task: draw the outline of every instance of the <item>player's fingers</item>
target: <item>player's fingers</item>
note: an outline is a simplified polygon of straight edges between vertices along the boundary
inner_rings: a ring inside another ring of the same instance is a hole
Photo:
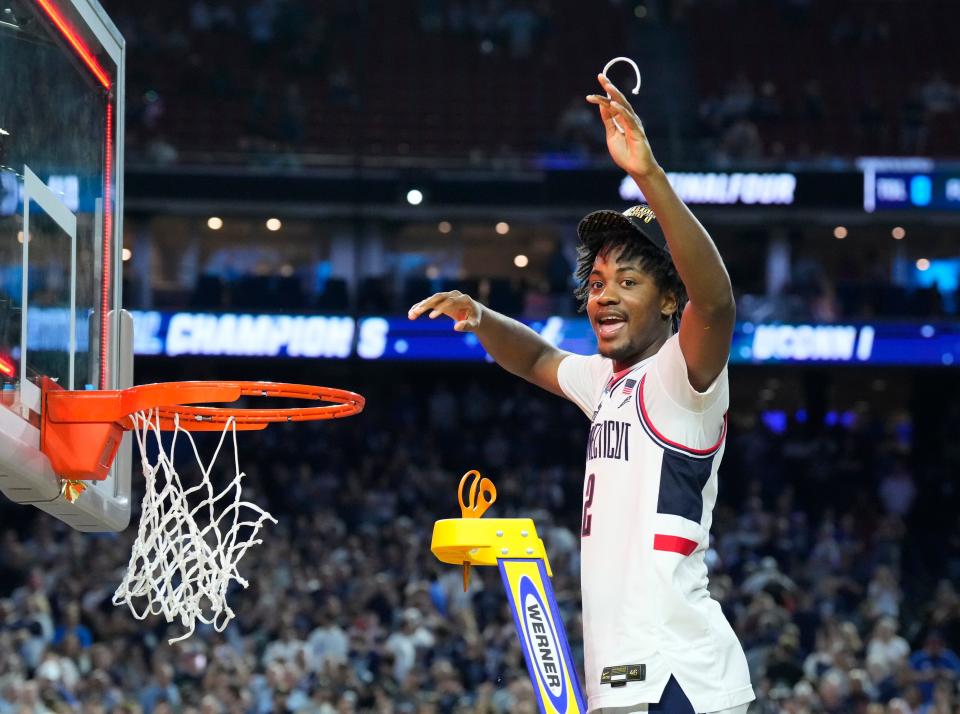
[[[442,314],[458,319],[465,307],[463,303],[466,296],[460,295],[450,296],[433,305],[431,311],[428,316],[431,320]]]
[[[437,294],[432,295],[432,296],[425,298],[411,306],[408,310],[408,317],[414,318],[420,315],[437,296]]]
[[[637,117],[636,113],[632,105],[626,95],[621,91],[607,78],[602,74],[597,76],[601,85],[607,93],[612,103],[619,104],[624,112],[633,116]]]
[[[622,113],[636,116],[629,104],[624,105],[624,103],[619,101],[614,96],[613,98],[602,95],[595,94],[591,94],[586,97],[587,101],[600,107],[607,107],[615,117]]]
[[[470,330],[474,329],[479,326],[481,314],[481,309],[478,303],[466,295],[462,295],[455,300],[451,309],[446,312],[457,324],[461,323],[464,328]]]
[[[606,131],[607,139],[619,133],[619,130],[613,120],[613,116],[611,112],[609,104],[598,104],[601,118]]]
[[[624,94],[606,77],[603,74],[598,75],[598,79],[601,85],[613,101],[620,102],[621,104],[629,107],[630,103]]]
[[[638,129],[642,129],[642,124],[640,118],[633,109],[629,105],[625,105],[616,99],[610,101],[610,106],[613,112],[619,116],[621,115],[625,118],[628,119],[633,126]]]
[[[451,295],[451,292],[439,292],[413,305],[408,311],[408,319],[415,319],[426,311]]]
[[[609,110],[612,116],[617,119],[629,139],[634,139],[641,131],[639,120],[633,113],[628,111],[617,101],[612,101]]]
[[[593,104],[609,106],[611,100],[603,95],[591,94],[586,95],[586,101]]]

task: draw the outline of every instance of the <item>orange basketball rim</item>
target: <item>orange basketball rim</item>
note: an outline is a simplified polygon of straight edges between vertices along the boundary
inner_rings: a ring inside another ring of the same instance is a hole
[[[132,415],[153,410],[159,429],[172,430],[177,426],[188,431],[223,430],[231,420],[237,430],[260,430],[272,423],[337,419],[356,415],[364,409],[365,397],[353,392],[326,387],[259,381],[188,381],[143,385],[121,390],[75,391],[63,390],[54,380],[44,379],[42,386],[41,450],[49,459],[55,473],[66,480],[101,480],[106,477],[118,450],[124,431],[132,429],[135,424]],[[239,397],[287,398],[326,402],[324,406],[252,409],[192,405],[235,402]]]

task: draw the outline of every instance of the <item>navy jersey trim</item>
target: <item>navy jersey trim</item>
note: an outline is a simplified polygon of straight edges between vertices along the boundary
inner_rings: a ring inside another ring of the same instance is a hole
[[[675,452],[665,451],[662,459],[657,507],[657,514],[675,515],[698,524],[702,522],[703,510],[703,490],[709,480],[713,467],[713,458],[703,459],[695,458]]]

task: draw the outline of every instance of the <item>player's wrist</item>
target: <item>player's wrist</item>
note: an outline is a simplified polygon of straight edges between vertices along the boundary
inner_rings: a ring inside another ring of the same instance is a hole
[[[666,173],[656,160],[651,157],[650,161],[638,165],[631,168],[628,172],[633,180],[642,188],[644,183],[650,183],[660,179],[666,180]]]
[[[488,321],[486,319],[491,311],[491,310],[478,300],[472,297],[474,316],[475,316],[476,326],[473,330],[474,333],[478,333],[485,328]]]

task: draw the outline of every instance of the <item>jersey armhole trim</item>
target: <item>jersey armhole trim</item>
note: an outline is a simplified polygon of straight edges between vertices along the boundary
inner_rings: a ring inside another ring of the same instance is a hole
[[[705,458],[713,456],[719,449],[725,440],[727,429],[728,415],[725,411],[723,417],[723,423],[720,435],[716,443],[707,449],[698,449],[684,445],[669,439],[656,429],[649,417],[644,402],[644,387],[647,374],[644,374],[640,381],[637,393],[637,411],[641,425],[649,437],[663,448],[680,452],[698,458]]]

